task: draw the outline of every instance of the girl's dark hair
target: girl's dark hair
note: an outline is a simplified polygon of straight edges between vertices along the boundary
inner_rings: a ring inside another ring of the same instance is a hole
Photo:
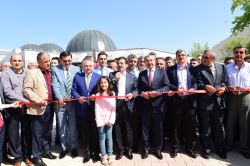
[[[104,92],[103,90],[102,90],[100,85],[101,79],[103,79],[107,80],[108,84],[109,84],[107,92],[109,96],[114,96],[113,89],[113,87],[110,80],[108,76],[102,76],[99,80],[97,86],[97,92],[99,92],[101,96]]]

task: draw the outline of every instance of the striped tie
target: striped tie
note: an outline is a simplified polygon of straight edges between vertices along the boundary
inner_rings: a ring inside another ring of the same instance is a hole
[[[71,98],[71,87],[72,85],[70,73],[69,69],[67,67],[66,72],[66,87],[67,97]]]

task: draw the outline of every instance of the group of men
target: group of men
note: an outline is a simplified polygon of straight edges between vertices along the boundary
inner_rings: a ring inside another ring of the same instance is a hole
[[[69,152],[72,158],[78,156],[78,144],[85,150],[83,162],[87,162],[91,159],[97,162],[99,158],[98,135],[95,119],[94,104],[87,98],[97,93],[97,83],[101,76],[109,76],[115,93],[117,97],[116,114],[116,121],[114,127],[114,141],[117,146],[116,160],[120,159],[125,155],[129,159],[133,159],[133,152],[141,139],[142,145],[141,159],[146,159],[151,151],[159,160],[163,159],[162,152],[166,128],[170,130],[169,135],[172,147],[170,154],[172,158],[176,157],[181,148],[181,143],[185,144],[185,153],[194,159],[198,156],[195,151],[196,137],[196,128],[199,129],[203,157],[207,159],[211,157],[213,152],[217,153],[221,158],[227,158],[226,153],[234,148],[236,131],[239,131],[239,144],[240,152],[245,158],[250,158],[250,138],[249,134],[250,121],[249,117],[250,103],[250,64],[243,61],[248,52],[244,46],[238,46],[233,49],[234,57],[234,62],[225,66],[215,62],[215,54],[210,50],[205,50],[200,64],[195,67],[188,63],[186,51],[180,49],[176,51],[176,65],[161,58],[157,58],[154,52],[139,58],[132,54],[127,57],[120,57],[109,65],[114,69],[108,68],[107,63],[108,55],[104,52],[98,53],[98,63],[97,68],[91,57],[84,57],[80,68],[72,64],[72,56],[70,52],[63,52],[59,55],[61,63],[51,68],[49,53],[40,52],[37,56],[38,66],[28,70],[24,69],[24,63],[22,55],[18,53],[12,54],[10,61],[11,67],[1,74],[1,83],[3,87],[3,94],[6,103],[20,102],[19,108],[9,108],[4,111],[6,134],[5,139],[8,143],[8,147],[4,147],[3,154],[7,154],[6,149],[14,156],[14,165],[19,166],[23,160],[27,165],[46,166],[42,158],[56,159],[58,157],[51,153],[51,134],[53,123],[54,110],[56,111],[58,122],[58,129],[60,140],[61,150],[59,154],[60,159],[65,157]],[[18,135],[21,124],[21,136]],[[0,139],[2,145],[4,140]],[[1,132],[0,137],[4,137]]]

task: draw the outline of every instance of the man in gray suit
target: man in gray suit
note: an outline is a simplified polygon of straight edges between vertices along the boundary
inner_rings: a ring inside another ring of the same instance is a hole
[[[201,143],[203,150],[203,157],[207,159],[211,157],[212,153],[212,142],[214,142],[214,146],[217,154],[224,159],[227,157],[225,152],[223,150],[224,146],[225,136],[223,122],[223,118],[225,106],[224,95],[223,95],[226,89],[227,83],[224,66],[218,63],[215,63],[215,54],[209,50],[205,50],[202,57],[203,59],[202,64],[196,67],[196,73],[198,88],[196,89],[205,90],[209,93],[204,94],[200,94],[198,98],[198,103],[200,112],[199,113],[200,121]]]
[[[125,96],[117,99],[116,114],[116,122],[114,127],[115,133],[115,139],[117,143],[119,150],[119,152],[116,157],[117,160],[121,159],[125,151],[126,151],[128,159],[132,159],[133,158],[132,149],[134,137],[134,100],[133,95],[137,94],[137,79],[135,75],[131,73],[130,73],[126,70],[127,66],[127,61],[125,57],[119,57],[118,60],[118,72],[114,72],[110,73],[110,78],[112,82],[114,89],[115,92],[117,96]]]
[[[64,158],[70,149],[72,158],[76,157],[78,155],[77,153],[76,146],[77,142],[76,125],[76,115],[74,107],[74,102],[72,101],[66,101],[65,103],[65,99],[72,98],[71,93],[71,91],[73,79],[76,73],[80,71],[79,67],[73,66],[72,63],[72,56],[70,52],[64,52],[60,53],[61,64],[56,66],[52,68],[52,88],[55,95],[56,100],[59,100],[60,108],[58,112],[59,123],[61,146],[61,151],[59,155],[59,159]]]

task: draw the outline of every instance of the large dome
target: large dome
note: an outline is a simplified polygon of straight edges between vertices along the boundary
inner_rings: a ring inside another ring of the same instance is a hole
[[[23,52],[23,50],[34,51],[38,51],[39,52],[44,50],[38,45],[34,44],[26,44],[20,47]]]
[[[102,32],[95,30],[85,30],[87,31],[83,31],[74,36],[69,43],[66,49],[66,51],[73,52],[90,51],[94,50],[98,51],[109,50],[115,50],[117,49],[114,43],[111,38]]]
[[[38,45],[45,51],[51,53],[60,53],[64,51],[61,47],[55,44],[51,43],[45,43]]]

